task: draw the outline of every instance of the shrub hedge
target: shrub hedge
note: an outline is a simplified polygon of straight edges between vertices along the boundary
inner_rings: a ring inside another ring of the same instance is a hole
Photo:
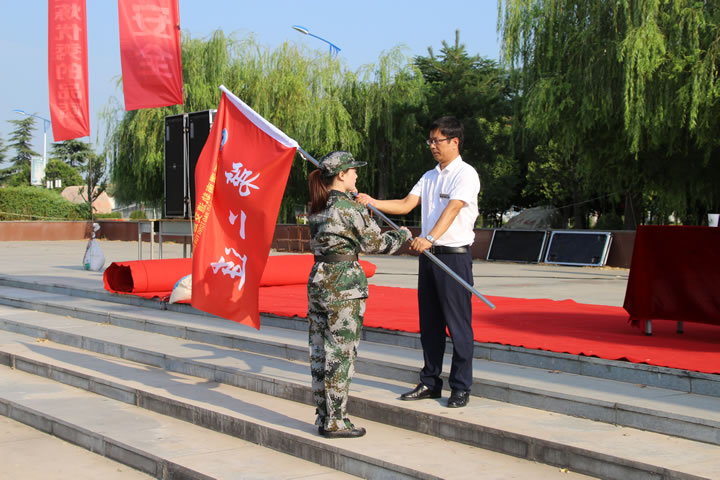
[[[85,220],[89,218],[89,210],[85,204],[73,204],[61,196],[59,192],[43,188],[24,186],[19,187],[12,187],[0,188],[0,220]]]
[[[95,218],[98,219],[119,219],[123,218],[121,212],[114,212],[110,213],[95,213]]]

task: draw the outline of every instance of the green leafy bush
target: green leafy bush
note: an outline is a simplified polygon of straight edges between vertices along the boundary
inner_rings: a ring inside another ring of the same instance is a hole
[[[147,216],[144,210],[136,210],[132,212],[128,218],[136,220],[141,219],[147,219]]]
[[[96,219],[118,219],[122,218],[122,214],[119,212],[114,212],[110,213],[96,213],[95,216]]]
[[[36,187],[23,186],[15,187],[0,188],[0,220],[84,220],[89,218],[87,205],[80,205],[71,203],[55,191]]]

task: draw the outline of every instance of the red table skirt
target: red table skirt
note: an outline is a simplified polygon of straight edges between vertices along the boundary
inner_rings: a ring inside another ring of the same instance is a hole
[[[687,226],[641,226],[637,229],[624,305],[633,325],[642,326],[643,320],[670,320],[720,325],[720,228]]]

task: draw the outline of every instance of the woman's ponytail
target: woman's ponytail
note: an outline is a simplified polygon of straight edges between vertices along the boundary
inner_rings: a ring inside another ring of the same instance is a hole
[[[334,177],[324,177],[318,168],[310,173],[308,183],[309,187],[310,207],[310,214],[315,214],[323,210],[326,206],[329,195],[328,187],[332,184]]]

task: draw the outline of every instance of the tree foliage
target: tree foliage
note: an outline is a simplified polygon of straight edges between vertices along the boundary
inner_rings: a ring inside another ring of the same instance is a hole
[[[379,198],[392,198],[403,197],[408,193],[423,170],[423,158],[426,153],[424,143],[427,133],[422,126],[426,109],[426,94],[425,83],[417,70],[403,52],[403,47],[396,47],[380,57],[377,65],[366,65],[345,88],[344,97],[353,121],[354,128],[365,140],[359,145],[356,154],[360,159],[368,161],[368,167],[361,172],[359,188],[371,192]]]
[[[15,125],[15,129],[11,133],[9,146],[15,150],[15,156],[9,158],[14,166],[31,165],[31,160],[33,156],[39,156],[39,154],[32,149],[31,142],[35,128],[35,118],[31,116],[18,120],[10,120],[9,122]]]
[[[312,155],[320,155],[334,149],[344,148],[353,149],[360,143],[360,136],[351,127],[350,118],[338,93],[345,76],[338,62],[325,56],[307,57],[296,47],[286,44],[274,51],[258,46],[251,37],[238,42],[218,31],[207,40],[198,40],[185,36],[182,45],[186,103],[182,106],[132,111],[119,116],[112,112],[106,115],[111,132],[108,150],[116,196],[122,202],[144,202],[157,203],[162,199],[163,151],[164,118],[169,115],[217,108],[221,94],[218,87],[223,84],[264,117],[294,138]],[[294,203],[305,204],[307,200],[306,163],[298,158],[294,163],[280,216],[291,216]]]
[[[48,180],[53,181],[57,179],[61,180],[62,188],[69,186],[82,185],[83,180],[78,170],[65,163],[61,159],[53,158],[49,160],[45,170],[45,179]]]
[[[59,192],[49,189],[25,186],[0,188],[0,221],[53,220],[78,220],[84,218],[80,206],[72,203],[61,196]]]
[[[720,86],[717,80],[720,56],[720,11],[712,2],[644,0],[507,0],[498,2],[503,43],[503,62],[510,67],[514,84],[522,94],[515,103],[517,133],[523,137],[525,151],[535,152],[535,146],[554,150],[564,169],[577,180],[577,184],[569,183],[577,220],[585,218],[592,205],[581,203],[584,198],[602,195],[614,205],[624,204],[625,226],[634,227],[641,218],[640,212],[653,207],[648,198],[681,215],[697,216],[692,212],[718,203],[718,170],[718,97]],[[541,164],[531,166],[536,172]]]
[[[5,161],[8,147],[4,144],[2,137],[0,137],[0,165],[2,165]]]
[[[85,175],[85,179],[80,179],[85,183],[79,190],[79,194],[84,201],[85,208],[88,213],[88,217],[92,220],[94,218],[95,208],[93,204],[100,195],[108,189],[107,180],[106,176],[107,168],[107,162],[104,157],[93,152],[87,158],[87,162],[81,169]]]
[[[165,116],[217,108],[221,94],[218,86],[224,84],[260,114],[298,142],[315,159],[333,150],[348,150],[369,165],[360,171],[359,188],[381,198],[403,197],[434,162],[424,142],[431,122],[442,115],[456,115],[466,125],[463,158],[477,168],[482,180],[480,208],[487,225],[494,224],[511,205],[526,206],[549,204],[562,208],[566,223],[587,228],[590,213],[599,214],[599,225],[617,225],[622,219],[628,229],[642,222],[664,223],[669,214],[679,215],[684,223],[699,223],[708,209],[720,209],[719,85],[720,10],[709,2],[685,0],[502,0],[498,2],[503,48],[501,63],[468,53],[457,31],[453,43],[443,42],[437,54],[429,47],[427,56],[407,58],[399,46],[381,55],[377,63],[352,72],[325,51],[307,51],[289,43],[272,50],[257,44],[253,37],[238,39],[218,31],[203,40],[183,36],[184,105],[124,112],[120,105],[109,106],[105,114],[108,131],[106,147],[116,199],[125,203],[162,204],[164,155],[163,134]],[[296,209],[307,205],[307,175],[314,167],[297,156],[293,162],[278,221],[294,221]],[[417,222],[417,214],[398,221]]]
[[[65,163],[72,168],[79,168],[86,164],[89,157],[94,154],[92,147],[89,143],[74,139],[56,143],[53,143],[51,149],[50,158],[58,159]]]
[[[32,157],[40,155],[32,149],[31,142],[35,125],[35,118],[32,116],[28,116],[20,120],[11,120],[8,122],[16,126],[10,135],[8,147],[15,149],[15,155],[9,158],[10,166],[0,170],[0,182],[13,186],[30,185],[30,173]]]

